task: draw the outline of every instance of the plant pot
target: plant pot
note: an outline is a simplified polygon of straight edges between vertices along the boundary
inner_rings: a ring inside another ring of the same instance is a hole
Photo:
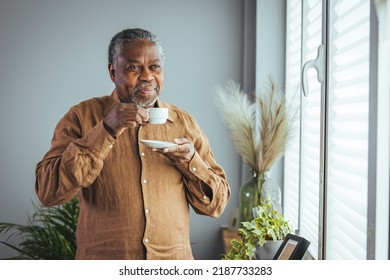
[[[279,240],[275,241],[269,240],[271,241],[267,241],[263,246],[256,246],[256,259],[259,260],[273,260],[274,257],[277,251],[283,242],[283,240]]]

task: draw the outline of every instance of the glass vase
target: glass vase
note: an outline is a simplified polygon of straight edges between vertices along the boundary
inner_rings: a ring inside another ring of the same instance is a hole
[[[261,199],[261,187],[262,181],[261,177],[262,177],[261,173],[257,171],[252,171],[252,178],[248,181],[240,188],[239,199],[240,222],[252,221],[254,217],[253,212],[253,208],[257,207],[260,203]]]
[[[280,188],[277,184],[269,175],[269,171],[252,171],[253,175],[251,179],[244,184],[240,189],[239,198],[239,202],[240,222],[251,221],[253,220],[256,214],[256,207],[262,204],[266,200],[271,200],[276,210],[281,214],[281,193]]]
[[[274,179],[270,176],[268,172],[267,171],[264,175],[264,182],[263,180],[261,191],[262,191],[261,196],[261,202],[265,201],[266,200],[271,201],[274,208],[278,213],[282,213],[281,191],[279,186]]]

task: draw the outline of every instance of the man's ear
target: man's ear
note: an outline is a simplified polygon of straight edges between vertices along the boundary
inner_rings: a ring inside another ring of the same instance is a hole
[[[110,76],[111,80],[115,83],[115,72],[114,65],[112,64],[108,64],[108,69]]]

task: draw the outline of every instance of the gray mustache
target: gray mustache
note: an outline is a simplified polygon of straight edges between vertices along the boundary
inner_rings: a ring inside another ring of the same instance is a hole
[[[135,88],[137,92],[138,91],[141,90],[145,88],[159,89],[158,88],[158,86],[153,84],[154,83],[150,83],[146,82],[140,85]]]

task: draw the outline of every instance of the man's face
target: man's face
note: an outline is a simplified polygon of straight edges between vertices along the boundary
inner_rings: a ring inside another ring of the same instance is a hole
[[[152,107],[160,94],[163,84],[164,77],[161,58],[158,49],[153,42],[146,40],[139,40],[127,43],[119,53],[117,58],[114,64],[108,64],[111,79],[115,84],[116,90],[121,101],[127,103],[134,103],[143,107]]]

